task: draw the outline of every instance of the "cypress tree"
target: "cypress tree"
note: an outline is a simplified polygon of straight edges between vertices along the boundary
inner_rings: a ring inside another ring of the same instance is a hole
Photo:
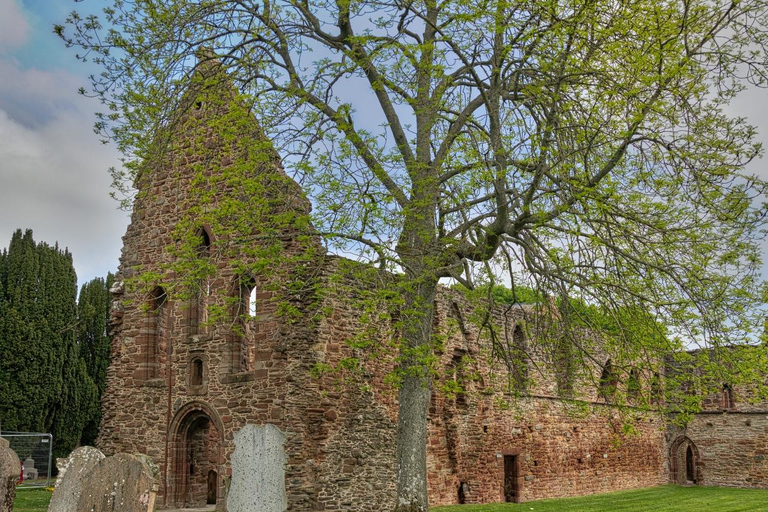
[[[56,348],[61,345],[51,334],[42,302],[48,302],[44,294],[47,290],[41,269],[51,257],[43,250],[39,251],[33,240],[31,231],[22,232],[18,229],[12,237],[8,250],[4,255],[5,265],[3,288],[3,314],[0,320],[0,412],[4,430],[47,431],[50,406],[53,398],[61,389],[60,381],[55,375],[60,368],[50,368],[61,360],[56,357]]]
[[[114,276],[110,273],[105,280],[101,278],[97,278],[87,283],[81,288],[78,303],[78,335],[80,356],[84,364],[84,370],[94,385],[94,392],[88,407],[88,419],[84,427],[81,440],[83,444],[94,444],[101,418],[100,401],[104,388],[111,347],[111,339],[108,334],[108,327],[111,296],[109,292]]]
[[[57,455],[65,454],[76,445],[86,420],[87,408],[95,395],[95,387],[87,376],[85,365],[81,362],[76,335],[76,276],[69,251],[43,243],[35,243],[31,230],[18,230],[13,234],[9,246],[0,260],[0,419],[4,430],[51,432],[54,438],[54,445]]]

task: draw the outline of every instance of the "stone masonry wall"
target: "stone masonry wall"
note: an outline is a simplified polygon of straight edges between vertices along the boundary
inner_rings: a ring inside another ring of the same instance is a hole
[[[205,257],[214,271],[200,287],[198,298],[184,301],[167,286],[179,277],[164,270],[179,242],[175,233],[180,221],[194,224],[195,192],[203,192],[211,207],[246,192],[215,180],[214,173],[226,173],[235,156],[223,150],[223,139],[212,129],[204,131],[205,154],[194,153],[179,132],[174,150],[163,155],[156,169],[139,177],[139,193],[125,238],[112,312],[113,346],[103,403],[103,422],[97,445],[108,455],[118,452],[146,453],[161,467],[159,507],[198,505],[214,494],[222,510],[235,433],[247,424],[275,424],[286,436],[286,491],[290,511],[376,511],[392,507],[395,495],[396,392],[386,379],[395,365],[390,342],[394,329],[386,320],[370,325],[361,320],[361,305],[333,287],[332,277],[341,260],[323,255],[318,239],[300,240],[295,233],[283,233],[281,250],[288,257],[311,248],[317,256],[310,260],[290,260],[253,279],[257,292],[257,314],[241,322],[236,314],[207,326],[208,311],[227,308],[226,298],[242,292],[242,278],[230,252],[262,243],[255,232],[241,239],[214,230],[206,231]],[[622,414],[599,398],[594,387],[576,387],[573,401],[557,400],[553,359],[524,326],[549,313],[524,306],[505,312],[493,311],[494,319],[511,337],[526,361],[509,368],[494,355],[487,338],[472,320],[476,310],[454,291],[442,290],[436,302],[435,330],[445,341],[437,351],[439,361],[430,413],[428,461],[430,499],[433,504],[503,502],[513,490],[517,501],[584,494],[658,484],[666,481],[666,447],[659,417],[629,409]],[[275,154],[269,152],[254,161],[253,173],[266,173],[282,181],[279,194],[268,203],[288,211],[309,211],[297,184],[288,181]],[[192,102],[188,115],[202,122],[207,115],[215,121],[223,112],[202,102]],[[337,367],[354,356],[361,363],[354,371],[317,375],[318,366]],[[364,332],[377,350],[360,350],[349,345]],[[259,137],[260,131],[255,120],[242,137]],[[502,386],[512,370],[519,390]],[[143,288],[136,281],[143,274],[158,279]],[[461,384],[460,393],[447,391],[452,380]],[[313,295],[316,288],[331,290],[320,298]],[[636,435],[623,434],[628,425]],[[208,477],[215,477],[213,493]],[[588,370],[599,376],[599,366]]]
[[[749,412],[745,413],[736,411],[710,412],[695,415],[685,428],[670,429],[669,438],[671,447],[674,452],[675,442],[682,437],[690,439],[695,447],[697,456],[696,467],[697,484],[709,486],[768,488],[768,409],[760,412]],[[670,453],[671,457],[684,461],[684,454]],[[685,467],[679,467],[680,477],[676,480],[682,483]]]

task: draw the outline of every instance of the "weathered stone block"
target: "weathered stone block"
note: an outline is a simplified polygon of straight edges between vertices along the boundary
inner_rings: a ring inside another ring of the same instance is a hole
[[[93,447],[83,446],[75,450],[66,458],[57,459],[58,474],[55,485],[55,489],[47,512],[70,512],[76,509],[83,490],[82,484],[86,476],[92,472],[105,457],[101,451]]]
[[[73,512],[152,512],[154,508],[154,500],[157,487],[150,468],[136,456],[120,453],[111,457],[101,460],[93,470],[84,476],[82,483],[82,492],[76,508],[69,509]]]
[[[285,486],[285,468],[286,458],[283,446],[286,438],[277,426],[270,424],[259,426],[247,424],[234,436],[235,450],[232,456],[232,479],[227,500],[227,511],[232,512],[284,512],[287,508],[287,502]]]

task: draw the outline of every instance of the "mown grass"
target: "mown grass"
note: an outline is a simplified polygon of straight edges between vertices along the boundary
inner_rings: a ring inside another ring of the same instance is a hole
[[[598,512],[768,512],[768,490],[742,489],[711,487],[680,487],[671,485],[637,490],[625,491],[575,498],[550,499],[518,504],[504,503],[481,505],[464,505],[437,507],[432,507],[430,512]]]
[[[517,504],[503,503],[480,505],[464,505],[437,507],[431,508],[431,512],[633,512],[768,512],[768,490],[739,489],[711,487],[691,487],[663,486],[653,488],[596,495],[576,498],[552,499]],[[52,493],[44,489],[17,489],[13,512],[46,512]]]
[[[16,512],[43,512],[47,511],[48,505],[51,499],[52,492],[43,488],[31,488],[21,489],[17,488],[13,511]]]

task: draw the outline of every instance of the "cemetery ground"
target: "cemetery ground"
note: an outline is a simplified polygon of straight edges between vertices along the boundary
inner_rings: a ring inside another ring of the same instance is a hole
[[[480,505],[462,505],[438,507],[432,507],[431,512],[608,512],[768,512],[768,490],[744,489],[694,486],[684,487],[668,485],[659,487],[574,498],[552,499],[515,504],[503,503]],[[13,512],[46,512],[52,493],[44,489],[18,489]]]
[[[668,485],[658,487],[609,493],[575,498],[549,499],[516,504],[501,503],[480,505],[461,505],[430,508],[431,512],[624,512],[768,512],[768,490],[692,486],[686,487]]]
[[[43,512],[47,511],[48,505],[51,499],[52,492],[44,488],[31,488],[23,489],[17,488],[13,511],[16,512]]]

